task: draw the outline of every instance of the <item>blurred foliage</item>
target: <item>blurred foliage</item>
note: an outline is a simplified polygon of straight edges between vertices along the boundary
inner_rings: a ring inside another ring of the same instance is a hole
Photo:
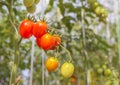
[[[73,59],[73,63],[75,66],[75,70],[74,74],[76,77],[76,82],[72,83],[71,82],[71,78],[67,79],[65,79],[61,76],[60,71],[60,66],[55,72],[51,73],[48,73],[46,69],[44,69],[46,74],[45,75],[45,85],[58,85],[85,85],[85,71],[87,68],[87,75],[91,75],[91,84],[89,85],[119,85],[119,83],[117,84],[115,83],[119,82],[120,75],[120,71],[118,59],[117,42],[115,30],[115,24],[110,24],[106,20],[106,16],[96,14],[95,9],[92,5],[94,2],[98,3],[98,6],[104,8],[97,0],[92,0],[92,3],[88,2],[91,0],[56,0],[50,0],[46,10],[45,14],[50,16],[50,20],[49,21],[51,22],[50,26],[60,30],[63,35],[62,40],[63,44],[70,52]],[[22,75],[24,78],[24,74],[21,73],[25,70],[28,69],[30,70],[30,63],[31,43],[31,39],[26,40],[22,40],[21,44],[20,42],[19,44],[20,38],[20,37],[16,32],[16,27],[18,32],[20,31],[18,30],[20,22],[26,18],[27,12],[24,7],[22,2],[18,0],[0,0],[0,80],[4,80],[5,84],[9,85],[8,84],[10,79],[11,69],[12,67],[10,63],[14,61],[14,59],[16,63],[19,62],[18,71],[17,75]],[[33,85],[40,85],[42,81],[42,66],[41,68],[42,62],[41,56],[42,52],[41,49],[36,46],[35,47],[33,80]],[[67,54],[61,47],[58,51],[59,51],[59,55],[58,59],[60,60],[60,65],[68,59]],[[110,26],[109,30],[111,35],[109,41],[108,40],[104,34],[106,34],[107,28],[106,30],[107,24],[111,25]],[[108,76],[105,75],[105,69],[102,67],[103,65],[108,66],[106,67],[112,71],[112,75]],[[55,56],[55,51],[48,51],[44,53],[46,53],[47,57],[51,56]],[[98,68],[103,70],[99,75],[99,70],[97,73]],[[27,79],[23,81],[28,83],[29,78],[27,76]],[[102,30],[98,30],[98,26],[101,26]],[[52,15],[50,15],[51,12],[56,12]],[[111,39],[112,39],[116,40],[112,43]],[[86,54],[85,52],[87,52],[87,56]],[[110,81],[113,80],[113,82]],[[98,66],[97,68],[95,67]]]

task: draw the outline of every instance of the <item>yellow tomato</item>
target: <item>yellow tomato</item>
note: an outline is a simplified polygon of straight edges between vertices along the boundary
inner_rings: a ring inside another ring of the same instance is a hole
[[[58,67],[59,63],[57,59],[58,58],[53,57],[49,57],[46,61],[46,67],[49,72],[53,71]]]
[[[74,65],[73,64],[69,62],[65,62],[61,67],[61,73],[63,77],[67,78],[71,77],[74,71]]]

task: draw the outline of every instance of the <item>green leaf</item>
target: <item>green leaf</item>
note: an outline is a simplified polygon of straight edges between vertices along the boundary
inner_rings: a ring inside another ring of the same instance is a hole
[[[59,4],[58,5],[62,14],[63,16],[65,12],[65,6],[64,8],[63,0],[59,0]]]

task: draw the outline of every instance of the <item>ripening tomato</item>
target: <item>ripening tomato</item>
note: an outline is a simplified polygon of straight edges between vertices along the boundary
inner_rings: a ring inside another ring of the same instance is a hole
[[[74,65],[73,64],[69,62],[65,62],[61,67],[61,73],[63,76],[63,77],[67,78],[71,77],[74,71]]]
[[[53,57],[49,57],[46,61],[46,67],[49,72],[53,71],[58,67],[59,63],[57,59],[58,58]]]
[[[58,36],[54,35],[53,38],[54,36],[54,44],[52,48],[50,49],[52,50],[56,49],[56,48],[61,42],[61,38]]]
[[[22,21],[19,28],[19,31],[22,38],[28,38],[32,36],[32,32],[34,23],[30,20],[26,19],[27,20]]]
[[[47,33],[48,26],[46,22],[42,21],[39,21],[35,23],[33,29],[33,34],[36,38],[40,38],[41,37],[45,34]]]
[[[70,79],[70,82],[74,84],[75,82],[76,84],[76,76],[74,75],[72,75]]]
[[[61,38],[58,36],[53,36],[54,38],[54,42],[55,40],[54,45],[54,46],[58,46],[61,42]]]
[[[77,79],[75,75],[72,75],[70,79],[70,82],[74,84],[74,82],[75,84]]]
[[[46,33],[48,34],[44,34],[41,38],[37,38],[36,41],[39,47],[40,47],[45,50],[49,50],[53,47],[54,43],[54,37],[50,34]]]

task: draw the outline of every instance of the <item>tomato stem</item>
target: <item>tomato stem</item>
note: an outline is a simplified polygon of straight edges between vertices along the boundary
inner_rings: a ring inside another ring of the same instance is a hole
[[[15,31],[18,39],[19,35],[17,28],[13,22],[12,19],[9,19],[9,20]]]
[[[56,53],[55,57],[58,57],[58,52],[59,46],[57,46],[56,49]]]
[[[62,35],[62,33],[60,32],[61,31],[52,27],[49,27],[48,30],[51,34],[51,31],[54,31],[52,32],[58,35]]]
[[[73,61],[72,60],[71,54],[70,53],[65,47],[60,44],[59,44],[68,54],[69,58],[69,62]]]

